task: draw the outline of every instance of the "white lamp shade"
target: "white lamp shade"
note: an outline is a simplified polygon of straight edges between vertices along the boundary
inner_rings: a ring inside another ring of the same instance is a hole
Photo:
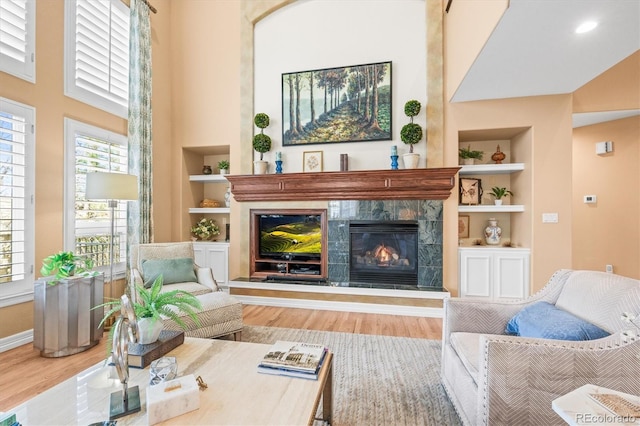
[[[114,173],[95,172],[86,174],[86,179],[85,198],[89,200],[93,199],[102,200],[138,200],[138,185],[137,176],[133,175]]]

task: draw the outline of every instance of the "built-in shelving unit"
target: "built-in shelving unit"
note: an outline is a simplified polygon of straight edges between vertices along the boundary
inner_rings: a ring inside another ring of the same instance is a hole
[[[457,210],[461,213],[505,213],[522,212],[525,210],[523,205],[501,205],[460,205]]]
[[[188,209],[189,213],[194,214],[226,214],[230,213],[230,208],[226,207],[219,207],[217,208],[190,208]]]
[[[524,163],[510,163],[508,164],[492,164],[470,165],[463,165],[458,173],[461,175],[469,175],[508,174],[524,170],[525,166]]]
[[[206,175],[202,174],[200,175],[190,175],[189,178],[190,181],[203,182],[208,183],[206,182],[215,183],[227,183],[226,175],[218,174],[214,174]]]

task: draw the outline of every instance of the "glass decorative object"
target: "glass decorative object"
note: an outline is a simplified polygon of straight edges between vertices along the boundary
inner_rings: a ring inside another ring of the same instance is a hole
[[[153,361],[150,366],[150,385],[155,385],[159,383],[167,381],[172,380],[177,377],[178,365],[175,357],[162,357]]]

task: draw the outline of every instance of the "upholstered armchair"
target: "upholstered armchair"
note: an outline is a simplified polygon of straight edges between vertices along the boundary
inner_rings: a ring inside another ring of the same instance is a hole
[[[132,247],[131,283],[134,287],[129,289],[130,295],[134,301],[137,295],[134,286],[143,286],[153,281],[157,275],[162,274],[164,279],[163,290],[184,290],[196,296],[202,304],[202,308],[198,315],[198,323],[194,322],[186,313],[180,316],[187,326],[184,334],[190,337],[213,338],[233,334],[236,340],[240,340],[243,325],[242,318],[242,306],[239,301],[219,288],[214,277],[214,272],[209,268],[199,267],[194,260],[193,244],[189,242],[157,243],[142,244]],[[165,319],[163,328],[171,330],[183,330],[180,326],[172,320]]]
[[[634,326],[622,321],[622,312],[640,313],[640,281],[604,272],[560,270],[554,274],[543,289],[523,301],[513,302],[490,301],[470,298],[453,298],[446,300],[443,324],[442,378],[444,387],[465,425],[544,425],[565,424],[552,409],[551,404],[554,399],[588,383],[632,394],[640,394],[640,342],[638,338],[624,339],[621,332]],[[610,333],[607,337],[584,341],[557,340],[506,335],[505,330],[510,319],[523,308],[543,300]]]

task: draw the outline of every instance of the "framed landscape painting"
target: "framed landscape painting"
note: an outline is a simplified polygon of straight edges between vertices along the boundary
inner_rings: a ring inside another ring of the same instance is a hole
[[[283,146],[331,143],[392,140],[391,120],[392,112],[391,62],[385,62],[282,74],[282,112]]]

